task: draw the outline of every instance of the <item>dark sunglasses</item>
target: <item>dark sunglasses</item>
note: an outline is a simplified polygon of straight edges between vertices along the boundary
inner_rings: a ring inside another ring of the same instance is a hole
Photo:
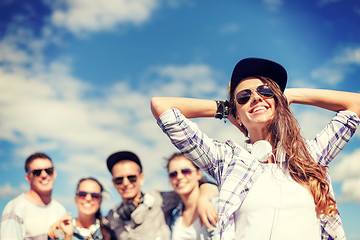
[[[121,185],[123,182],[125,177],[126,178],[132,183],[135,183],[137,180],[137,175],[128,175],[130,176],[120,177],[114,178],[113,180],[116,185]]]
[[[45,170],[45,171],[48,175],[52,176],[54,172],[54,167],[49,167],[51,168],[40,169],[30,170],[28,171],[29,175],[31,173],[35,176],[37,177],[41,175],[42,171]]]
[[[253,90],[249,89],[246,89],[241,91],[236,94],[236,101],[240,104],[244,104],[248,102],[252,94]],[[275,95],[267,84],[266,84],[258,86],[256,89],[255,89],[258,94],[264,97],[269,98],[273,97]]]
[[[185,175],[190,175],[192,172],[196,170],[196,169],[185,168],[180,170],[182,174],[182,175],[187,176]],[[175,171],[177,170],[173,171],[169,173],[169,177],[170,179],[174,179],[177,178],[178,174],[179,171]]]
[[[80,199],[85,199],[88,194],[90,194],[92,199],[95,200],[99,200],[101,197],[101,193],[90,193],[83,191],[79,191],[78,190],[77,195]]]

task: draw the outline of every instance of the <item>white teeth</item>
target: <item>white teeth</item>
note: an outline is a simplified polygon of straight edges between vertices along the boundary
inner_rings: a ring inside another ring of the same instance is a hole
[[[44,180],[40,182],[43,184],[48,184],[49,182],[49,180]]]
[[[260,111],[265,110],[267,109],[263,106],[259,106],[259,107],[254,108],[252,112],[254,113]]]
[[[84,207],[88,207],[88,208],[92,206],[92,205],[88,203],[84,203],[83,205]]]

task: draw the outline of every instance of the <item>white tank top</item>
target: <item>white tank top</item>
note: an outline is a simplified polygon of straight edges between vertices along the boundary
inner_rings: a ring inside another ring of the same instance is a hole
[[[201,228],[199,218],[197,218],[193,224],[188,227],[183,226],[182,220],[182,216],[181,216],[176,219],[176,220],[173,226],[172,231],[172,240],[206,240],[210,237],[209,236],[208,232],[204,224]]]
[[[235,217],[236,239],[257,240],[261,239],[284,240],[321,240],[321,233],[320,221],[315,211],[315,206],[313,198],[310,192],[292,179],[288,172],[284,173],[276,164],[266,164],[265,171],[257,180],[245,199],[241,207],[235,213]]]

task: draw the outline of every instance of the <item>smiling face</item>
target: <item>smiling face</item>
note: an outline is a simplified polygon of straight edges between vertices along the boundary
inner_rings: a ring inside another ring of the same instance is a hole
[[[263,96],[258,93],[255,89],[259,86],[264,84],[260,79],[251,77],[244,80],[239,83],[234,92],[234,97],[239,92],[246,89],[251,89],[252,93],[249,101],[244,104],[235,103],[236,109],[236,118],[239,123],[244,125],[247,129],[250,135],[250,139],[252,142],[257,140],[264,139],[263,133],[265,128],[269,122],[273,119],[276,105],[273,97],[269,98]]]
[[[201,178],[201,170],[196,169],[192,162],[187,158],[183,156],[177,156],[169,161],[168,168],[168,173],[173,173],[177,172],[176,177],[170,177],[170,182],[175,192],[181,195],[189,195],[195,188],[199,188],[199,181]],[[190,174],[189,170],[190,168]]]
[[[26,179],[30,184],[31,191],[35,192],[39,195],[46,195],[51,194],[52,189],[54,184],[54,181],[56,177],[56,171],[54,168],[53,174],[49,174],[44,170],[42,170],[39,176],[35,176],[33,172],[30,171],[41,169],[45,169],[53,167],[53,166],[52,162],[48,159],[44,158],[39,158],[32,160],[32,162],[28,165],[29,167],[29,171],[26,175]]]
[[[112,169],[113,181],[114,186],[122,197],[122,200],[125,202],[129,200],[132,200],[141,196],[141,187],[144,182],[144,176],[140,169],[139,165],[132,161],[125,160],[119,162],[114,165]],[[122,179],[121,183],[114,180],[121,177]],[[129,180],[128,176],[137,176],[133,179],[132,177],[129,178],[133,181]]]
[[[75,202],[77,206],[79,215],[95,216],[96,213],[99,209],[102,201],[102,197],[98,198],[99,199],[93,198],[92,199],[91,193],[101,194],[101,189],[100,185],[96,182],[90,179],[88,179],[83,181],[79,184],[77,192],[85,192],[90,193],[85,196],[86,197],[81,197],[77,195],[75,197]]]

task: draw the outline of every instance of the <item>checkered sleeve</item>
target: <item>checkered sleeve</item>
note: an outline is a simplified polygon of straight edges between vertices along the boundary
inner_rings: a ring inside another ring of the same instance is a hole
[[[328,124],[323,131],[319,134],[312,140],[308,142],[311,150],[310,151],[315,161],[316,161],[320,164],[325,166],[329,164],[344,147],[353,135],[355,132],[360,120],[358,116],[354,113],[350,111],[339,111],[336,115]]]
[[[219,185],[225,157],[223,155],[226,144],[217,142],[217,141],[210,138],[201,131],[196,124],[182,115],[178,109],[170,109],[161,115],[158,120],[158,124],[165,134],[168,136],[175,147],[186,156],[190,158],[193,162],[213,178]]]

